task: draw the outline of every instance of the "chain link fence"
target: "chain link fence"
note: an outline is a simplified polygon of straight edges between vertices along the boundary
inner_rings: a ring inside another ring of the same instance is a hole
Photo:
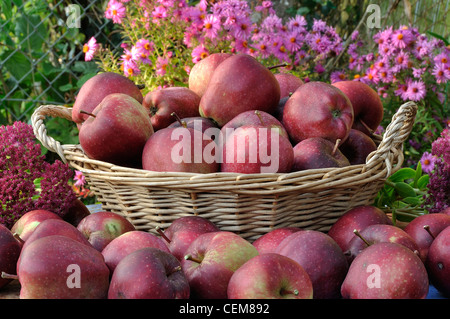
[[[98,71],[95,62],[85,62],[82,46],[92,35],[100,42],[114,48],[118,45],[120,38],[111,22],[104,18],[104,1],[58,0],[16,0],[8,1],[2,0],[0,9],[0,124],[10,124],[15,121],[27,121],[33,110],[38,105],[47,103],[58,104],[71,104],[81,84]]]
[[[121,33],[112,22],[104,17],[104,10],[108,0],[1,0],[0,8],[0,125],[9,124],[18,120],[27,121],[36,106],[47,103],[58,104],[72,104],[77,91],[86,80],[98,71],[97,66],[94,62],[85,62],[81,46],[93,36],[101,43],[117,50],[121,41]],[[359,1],[355,0],[317,1],[285,0],[274,2],[278,12],[312,14],[339,28],[348,35],[369,4],[377,4],[380,9],[382,27],[388,26],[411,25],[419,28],[421,32],[430,32],[438,36],[448,39],[450,30],[450,0],[393,0],[385,1],[369,0]],[[379,29],[372,29],[370,36]]]

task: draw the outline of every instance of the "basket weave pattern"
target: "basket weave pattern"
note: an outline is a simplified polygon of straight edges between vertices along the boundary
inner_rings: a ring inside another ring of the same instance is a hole
[[[341,215],[353,207],[360,205],[370,205],[383,185],[386,178],[401,167],[403,160],[403,144],[411,132],[417,110],[416,103],[408,102],[401,106],[393,117],[384,134],[375,138],[378,148],[368,156],[365,164],[353,165],[341,168],[332,168],[308,170],[289,173],[251,174],[223,173],[202,174],[167,172],[155,172],[118,166],[113,164],[88,158],[80,145],[63,145],[48,135],[44,122],[47,117],[57,117],[72,121],[71,117],[72,109],[63,106],[43,105],[37,108],[31,117],[35,136],[47,149],[58,154],[63,161],[84,174],[91,190],[102,204],[102,209],[118,213],[129,219],[137,229],[154,232],[157,226],[164,229],[174,220],[182,216],[197,215],[211,220],[223,230],[232,231],[251,241],[275,228],[290,226],[322,231],[326,232]]]

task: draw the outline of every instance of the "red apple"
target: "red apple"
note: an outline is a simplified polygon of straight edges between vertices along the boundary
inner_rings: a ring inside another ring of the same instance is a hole
[[[19,218],[12,227],[11,230],[12,233],[19,236],[22,241],[26,241],[32,233],[39,223],[47,219],[57,219],[61,220],[62,218],[58,215],[52,212],[47,210],[37,209],[38,210],[33,210],[26,213]]]
[[[0,272],[5,272],[9,274],[16,275],[16,266],[21,250],[22,246],[20,242],[16,239],[11,231],[7,227],[0,223]],[[5,286],[12,281],[12,279],[4,278],[0,278],[0,289]]]
[[[341,90],[349,99],[353,107],[354,113],[354,121],[352,127],[361,131],[370,136],[379,127],[384,115],[384,108],[381,100],[377,92],[368,85],[359,81],[347,81],[341,81],[331,84]]]
[[[372,244],[380,242],[391,242],[400,244],[410,249],[417,254],[419,254],[417,245],[413,238],[403,230],[397,226],[382,224],[376,224],[372,225],[369,225],[359,232],[355,230],[355,237],[348,243],[349,249],[345,253],[350,264],[359,253]]]
[[[310,169],[314,169],[336,167],[343,167],[351,165],[349,161],[338,148],[338,142],[334,143],[326,139],[318,137],[312,137],[301,141],[294,146],[294,161],[292,169],[293,171],[297,171]]]
[[[423,299],[428,295],[429,284],[427,272],[423,263],[417,255],[408,248],[400,244],[389,242],[381,242],[372,245],[363,250],[353,261],[349,269],[341,288],[342,297],[346,299]]]
[[[404,230],[407,233],[414,239],[417,244],[419,248],[420,259],[421,258],[423,262],[426,262],[429,247],[435,238],[441,231],[450,225],[450,216],[445,214],[437,213],[432,213],[419,216],[415,218],[407,224]]]
[[[138,86],[132,81],[126,77],[120,74],[111,72],[103,72],[105,73],[100,73],[91,78],[82,85],[76,97],[72,110],[72,120],[76,123],[80,124],[86,120],[89,116],[83,113],[80,113],[80,109],[86,112],[92,112],[102,101],[107,95],[115,93],[120,93],[128,95],[140,103],[143,103],[143,96]]]
[[[282,99],[286,97],[290,97],[295,91],[298,88],[302,85],[303,85],[303,81],[298,77],[291,73],[281,72],[274,75],[278,82],[280,86],[280,99]]]
[[[313,295],[313,286],[310,278],[306,271],[296,262],[292,259],[275,253],[266,253],[266,254],[255,256],[238,268],[231,277],[228,284],[227,295],[229,299],[312,299]]]
[[[194,240],[186,251],[186,257],[181,261],[182,268],[188,279],[193,298],[214,299],[227,299],[227,294],[228,282],[235,271],[247,261],[259,253],[252,244],[236,234],[228,231],[213,232],[205,233]]]
[[[371,153],[377,150],[377,146],[373,140],[367,135],[361,131],[355,129],[351,129],[348,137],[343,144],[338,147],[343,154],[349,161],[351,165],[364,164],[366,163],[367,156]]]
[[[94,248],[101,252],[112,240],[127,232],[136,230],[133,224],[124,217],[116,213],[104,211],[100,211],[89,215],[82,219],[78,225],[77,228],[88,240]]]
[[[333,238],[343,251],[347,251],[349,248],[348,244],[354,237],[354,230],[361,231],[369,225],[378,224],[387,224],[392,225],[392,222],[386,214],[380,209],[374,206],[363,205],[355,207],[344,213],[331,227],[328,232],[328,235]]]
[[[337,88],[329,84],[322,82],[308,82],[299,87],[287,101],[284,107],[282,122],[285,128],[294,144],[311,137],[321,137],[329,140],[334,143],[339,139],[341,143],[345,141],[352,126],[354,117],[352,105],[349,99]]]
[[[348,269],[348,264],[345,256],[340,248],[332,238],[323,232],[312,230],[304,230],[292,234],[287,237],[280,243],[275,252],[290,258],[294,260],[300,264],[308,274],[312,282],[313,288],[313,298],[318,299],[329,299],[340,298],[340,288]]]
[[[428,268],[429,277],[434,286],[445,296],[450,297],[450,226],[448,226],[440,232],[433,241],[430,246],[429,249],[426,262],[427,270]]]
[[[174,117],[171,114],[175,112],[180,118],[201,116],[199,114],[199,107],[200,97],[193,91],[185,87],[166,87],[168,88],[157,89],[147,93],[142,104],[148,111],[151,119],[152,128],[156,131],[166,127],[175,121]]]
[[[278,129],[259,126],[245,125],[238,128],[226,137],[222,147],[222,158],[221,171],[247,174],[270,173],[283,173],[290,172],[292,168],[294,155],[292,145],[288,139],[279,133]]]
[[[89,118],[85,120],[81,126],[79,133],[79,140],[80,144],[87,156],[93,159],[107,162],[118,165],[129,167],[141,167],[142,153],[144,147],[147,140],[153,133],[153,128],[147,110],[137,101],[133,98],[125,94],[116,93],[106,96],[90,114]]]
[[[180,262],[172,255],[165,251],[152,247],[145,247],[137,250],[124,257],[118,264],[112,275],[108,295],[108,299],[188,299],[190,295],[190,289],[188,281],[181,268]]]
[[[175,219],[165,231],[160,233],[166,241],[170,251],[177,259],[182,260],[186,254],[186,250],[197,237],[204,233],[220,231],[219,227],[209,220],[199,216],[183,216]]]
[[[450,207],[447,207],[447,208],[440,212],[441,213],[448,215],[450,215]]]
[[[254,241],[253,244],[260,254],[269,253],[273,253],[281,242],[288,236],[295,232],[302,230],[296,227],[282,227],[273,230],[261,236]]]
[[[231,53],[222,53],[213,53],[196,63],[192,68],[189,74],[188,85],[189,89],[193,91],[200,97],[202,97],[207,88],[213,73],[219,64],[232,55]]]
[[[193,117],[181,118],[180,121],[176,120],[167,127],[174,128],[181,127],[185,124],[187,128],[192,128],[198,130],[202,132],[213,140],[215,140],[217,133],[218,128],[212,120],[198,116],[197,117]]]
[[[76,227],[81,220],[85,217],[89,215],[90,215],[90,211],[86,205],[79,199],[77,198],[71,206],[64,214],[62,217],[63,219],[71,224]]]
[[[147,247],[151,247],[159,249],[168,253],[171,253],[163,240],[150,232],[135,230],[132,231],[129,231],[113,239],[101,252],[105,260],[105,262],[112,274],[120,261],[131,253],[139,249]]]

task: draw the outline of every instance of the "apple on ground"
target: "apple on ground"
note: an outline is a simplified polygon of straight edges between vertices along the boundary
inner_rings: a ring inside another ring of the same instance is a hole
[[[311,137],[303,140],[294,146],[294,161],[292,169],[294,171],[298,171],[310,169],[314,169],[349,166],[350,164],[349,160],[343,154],[338,147],[339,139],[334,143],[324,138],[318,137]]]
[[[280,87],[273,73],[255,58],[247,54],[235,54],[226,59],[217,66],[212,75],[208,85],[200,101],[199,112],[202,117],[211,118],[220,128],[237,115],[245,111],[252,110],[257,110],[264,111],[272,115],[275,112],[280,99]]]
[[[64,214],[62,217],[62,219],[68,222],[74,226],[76,227],[81,220],[85,217],[89,215],[90,215],[90,211],[87,207],[81,200],[77,198],[71,206]]]
[[[210,232],[215,232],[220,231],[219,227],[209,220],[199,216],[182,216],[173,221],[166,230],[156,229],[166,243],[171,253],[179,260],[183,260],[187,249],[194,240],[202,234]]]
[[[87,239],[76,227],[69,223],[63,220],[55,219],[48,219],[43,221],[36,227],[34,231],[23,245],[23,250],[34,241],[44,237],[58,235],[65,236],[77,241],[88,246],[92,247],[91,243]]]
[[[89,215],[82,219],[78,225],[77,228],[88,240],[95,249],[101,252],[112,240],[127,232],[136,230],[133,224],[124,217],[116,213],[105,211],[101,211]]]
[[[105,262],[112,274],[120,261],[132,252],[142,248],[151,247],[159,249],[168,253],[171,253],[163,240],[157,236],[149,232],[136,230],[133,231],[129,231],[113,239],[101,252],[104,258]]]
[[[292,145],[288,139],[280,133],[278,129],[263,126],[249,125],[245,125],[238,128],[228,135],[222,144],[221,161],[221,166],[220,168],[222,172],[228,172],[248,174],[269,173],[283,173],[290,172],[293,164],[294,154]]]
[[[189,74],[188,83],[188,87],[193,91],[201,98],[206,90],[212,75],[217,66],[233,54],[229,53],[223,53],[219,52],[217,53],[213,53],[196,63],[192,68]]]
[[[72,120],[79,125],[85,121],[89,116],[79,111],[83,110],[90,113],[98,106],[107,95],[115,93],[120,93],[128,95],[141,103],[143,102],[143,96],[138,86],[132,81],[126,77],[120,74],[112,72],[103,72],[105,73],[100,73],[94,76],[85,82],[80,89],[76,97],[72,110]]]
[[[296,89],[303,85],[303,81],[298,77],[295,75],[291,73],[285,72],[281,72],[274,75],[278,82],[280,87],[280,100],[284,98],[289,97],[296,91]]]
[[[21,285],[20,299],[103,299],[107,297],[109,282],[109,270],[105,263],[102,254],[90,246],[84,244],[66,236],[55,235],[39,238],[22,250],[17,267],[17,278]]]
[[[319,137],[327,139],[334,143],[339,139],[341,144],[346,140],[353,123],[354,117],[353,108],[350,101],[344,93],[335,87],[325,82],[309,82],[300,86],[292,95],[285,104],[283,112],[282,122],[293,143],[296,144],[307,138],[314,137]]]
[[[327,234],[339,245],[344,252],[349,249],[348,243],[354,238],[354,230],[361,231],[367,226],[375,224],[387,224],[392,225],[392,222],[386,214],[380,208],[369,205],[360,205],[352,208],[339,217],[336,222],[332,225]]]
[[[191,296],[196,299],[227,299],[227,294],[228,282],[235,271],[247,261],[259,253],[252,244],[235,233],[226,231],[220,231],[218,232],[211,232],[202,234],[193,241],[187,250],[185,258],[181,262],[182,268],[188,280],[191,290]]]
[[[430,246],[429,249],[426,262],[426,265],[431,283],[444,295],[447,297],[450,297],[450,226],[448,226],[440,232],[433,241]]]
[[[79,132],[79,140],[80,144],[87,156],[93,159],[103,161],[122,166],[141,168],[142,152],[147,139],[154,133],[151,121],[146,109],[135,99],[126,94],[116,93],[106,96],[96,108],[90,112],[88,117],[81,126]],[[84,108],[79,111],[84,113]]]
[[[406,247],[397,243],[387,242],[380,242],[372,245],[363,250],[354,260],[351,264],[341,288],[342,297],[346,299],[423,299],[427,296],[429,287],[428,275],[424,265],[419,256]]]
[[[187,127],[186,123],[181,123],[181,127],[168,127],[158,130],[147,140],[142,153],[142,166],[144,170],[162,172],[179,172],[202,173],[213,173],[218,171],[220,165],[216,159],[216,154],[217,144],[206,134],[192,127]]]
[[[297,227],[282,227],[280,228],[274,229],[264,234],[255,240],[253,244],[260,254],[269,253],[274,253],[279,244],[288,236],[298,231],[303,230]]]
[[[301,265],[310,277],[313,288],[313,299],[333,299],[340,298],[340,288],[348,269],[348,263],[344,254],[340,248],[332,238],[323,232],[312,230],[302,230],[294,233],[285,238],[279,245],[275,252],[292,259]]]
[[[62,218],[58,215],[50,211],[41,209],[38,209],[27,212],[19,218],[11,228],[11,232],[15,235],[19,236],[22,241],[26,241],[32,233],[39,223],[47,219],[57,219],[61,220]]]
[[[437,213],[431,213],[418,216],[408,223],[404,229],[404,231],[410,235],[414,240],[418,246],[419,250],[419,254],[421,259],[425,263],[427,258],[428,250],[433,241],[438,234],[444,229],[450,225],[450,216],[445,214]]]
[[[364,164],[366,163],[366,160],[369,154],[378,149],[373,139],[366,134],[359,130],[351,129],[348,137],[345,142],[338,147],[343,154],[349,161],[351,165]]]
[[[341,81],[331,84],[341,90],[349,99],[353,107],[354,113],[354,120],[352,128],[359,130],[370,136],[375,132],[382,120],[384,115],[384,110],[382,102],[377,92],[368,85],[362,82],[348,80],[350,81]]]
[[[313,299],[313,286],[310,278],[306,271],[294,260],[285,256],[275,253],[267,253],[253,257],[236,270],[231,277],[228,284],[227,295],[229,299]]]
[[[369,246],[379,242],[391,242],[400,244],[410,249],[415,253],[419,255],[418,247],[413,238],[402,229],[396,226],[384,224],[375,224],[373,225],[369,225],[359,232],[355,229],[355,236],[349,243],[348,251],[344,252],[350,264],[358,254]]]
[[[11,231],[7,227],[0,223],[0,272],[4,272],[9,274],[16,275],[16,266],[22,247],[21,243],[16,239]],[[0,276],[0,289],[5,286],[12,281],[12,279],[2,278]]]
[[[188,299],[190,296],[190,289],[188,281],[182,270],[179,260],[169,253],[154,247],[145,247],[137,250],[126,256],[119,262],[112,275],[108,295],[108,299]]]
[[[185,87],[165,87],[167,88],[157,89],[147,93],[142,104],[148,111],[154,131],[167,127],[176,120],[171,114],[175,112],[180,118],[200,116],[199,109],[200,97],[193,91]]]

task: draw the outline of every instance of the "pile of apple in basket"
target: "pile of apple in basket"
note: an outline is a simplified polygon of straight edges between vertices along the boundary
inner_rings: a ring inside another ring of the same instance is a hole
[[[86,82],[80,90],[72,110],[72,120],[78,125],[80,145],[89,158],[127,167],[142,168],[149,171],[202,173],[227,172],[250,174],[259,173],[287,173],[306,169],[336,167],[365,163],[368,154],[375,151],[377,147],[372,137],[383,118],[383,106],[377,93],[366,84],[356,81],[345,81],[332,84],[317,81],[305,83],[300,79],[282,68],[276,74],[249,55],[241,54],[215,53],[199,62],[192,68],[189,78],[189,87],[169,87],[153,90],[143,96],[139,88],[130,80],[120,75],[112,73],[98,74]]]

